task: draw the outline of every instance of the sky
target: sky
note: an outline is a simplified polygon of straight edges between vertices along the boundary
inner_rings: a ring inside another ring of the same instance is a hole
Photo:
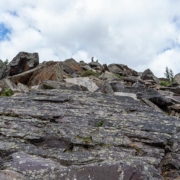
[[[163,77],[166,66],[173,70],[174,74],[180,73],[180,0],[158,0],[156,1],[148,0],[68,0],[64,1],[60,0],[43,0],[39,1],[35,0],[26,1],[22,0],[0,0],[0,59],[4,60],[8,59],[10,62],[20,51],[33,52],[39,52],[40,62],[53,60],[56,61],[63,61],[69,58],[73,58],[77,61],[83,60],[87,63],[91,61],[91,57],[95,57],[101,64],[110,64],[115,63],[120,64],[124,64],[137,71],[142,72],[147,69],[151,69],[154,74],[159,77]]]

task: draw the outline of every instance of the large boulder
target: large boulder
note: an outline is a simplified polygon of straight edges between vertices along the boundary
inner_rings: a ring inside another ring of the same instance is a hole
[[[157,84],[159,84],[160,81],[159,80],[153,73],[150,69],[146,69],[148,70],[145,70],[142,74],[141,78],[144,80],[151,80]]]
[[[49,61],[51,62],[47,62],[43,64],[41,68],[38,68],[38,69],[34,71],[27,84],[29,86],[31,86],[42,85],[45,80],[47,80],[62,81],[63,79],[63,73],[62,62],[57,62]]]
[[[175,86],[177,87],[160,87],[160,90],[166,90],[174,93],[179,96],[180,96],[180,86]]]
[[[43,67],[41,66],[43,65],[41,65],[37,66],[37,67],[21,73],[19,74],[18,74],[11,76],[7,77],[15,84],[21,83],[27,85],[30,79],[34,72],[36,72]]]
[[[123,80],[129,82],[134,83],[139,82],[137,83],[145,84],[145,82],[141,79],[139,77],[133,76],[126,76],[128,77],[124,77]]]
[[[171,100],[162,95],[156,90],[152,88],[148,88],[140,86],[136,87],[130,87],[121,85],[123,84],[117,83],[115,83],[111,85],[115,92],[117,92],[132,93],[136,94],[137,98],[140,99],[144,98],[149,100],[155,104],[160,107],[165,107],[169,106],[173,104]]]
[[[95,92],[100,92],[105,94],[109,94],[113,95],[114,93],[114,92],[110,84],[106,82],[100,86]]]
[[[12,61],[9,64],[9,76],[12,76],[23,72],[31,69],[36,67],[39,63],[39,58],[38,53],[33,53],[21,52],[19,53],[18,53],[16,57],[14,57]]]
[[[84,90],[88,90],[83,87],[79,86],[76,84],[69,83],[65,82],[61,82],[49,80],[47,80],[43,82],[43,88],[46,89],[63,89],[74,90],[79,91]]]
[[[90,62],[89,65],[92,69],[99,71],[97,72],[102,72],[104,68],[99,62]]]
[[[94,92],[97,88],[98,90],[98,86],[91,80],[87,77],[81,77],[77,78],[69,78],[65,79],[66,82],[79,85],[80,86],[86,87],[89,91]]]
[[[174,80],[180,85],[180,73],[179,73],[174,76]]]
[[[99,78],[99,79],[111,81],[114,80],[118,80],[119,78],[115,76],[112,72],[105,71],[105,72],[100,75]]]
[[[0,93],[2,93],[6,91],[8,92],[9,91],[12,96],[13,93],[24,92],[29,92],[29,88],[26,86],[20,83],[17,84],[17,85],[13,83],[10,79],[6,78],[5,78],[1,80],[0,81],[0,90],[1,88],[0,92],[1,91]]]
[[[6,78],[5,78],[1,80],[0,81],[0,88],[3,90],[9,89],[10,90],[13,92],[17,92],[18,90],[16,85],[10,80]]]
[[[70,75],[74,73],[79,74],[80,74],[84,71],[83,70],[79,64],[80,63],[78,63],[72,58],[70,59],[68,59],[63,62],[62,63],[63,67],[62,65],[63,69],[63,71],[68,74],[70,74]]]
[[[121,64],[110,64],[109,66],[108,64],[108,69],[110,72],[124,76],[140,76],[137,74],[139,73],[125,65]]]

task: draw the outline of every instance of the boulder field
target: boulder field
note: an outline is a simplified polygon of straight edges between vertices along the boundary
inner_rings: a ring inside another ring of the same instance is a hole
[[[180,89],[178,82],[165,87],[160,85],[161,79],[154,76],[151,70],[146,70],[142,73],[139,73],[125,65],[119,64],[102,65],[97,62],[84,63],[83,61],[77,62],[73,59],[69,59],[61,62],[54,62],[52,61],[40,63],[38,53],[34,53],[20,52],[7,66],[0,61],[0,105],[0,180],[96,180],[176,180],[180,179]]]

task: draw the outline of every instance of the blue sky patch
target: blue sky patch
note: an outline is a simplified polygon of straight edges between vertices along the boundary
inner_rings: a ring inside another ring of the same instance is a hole
[[[8,35],[10,34],[10,29],[7,28],[4,24],[0,24],[0,41],[3,41],[4,39],[8,39]]]
[[[10,14],[13,16],[18,16],[17,12],[15,11],[9,11],[9,15]]]
[[[176,27],[180,28],[180,16],[174,16],[173,21],[173,22],[176,26]]]

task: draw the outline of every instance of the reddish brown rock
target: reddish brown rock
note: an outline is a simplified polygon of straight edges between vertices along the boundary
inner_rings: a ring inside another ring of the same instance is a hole
[[[31,86],[43,84],[43,81],[46,80],[62,81],[63,80],[63,76],[62,63],[60,62],[56,62],[50,61],[52,62],[45,63],[41,68],[36,70],[36,71],[33,72],[33,74],[29,80],[30,81],[26,84],[29,86]]]
[[[83,70],[79,64],[73,59],[71,58],[72,59],[68,59],[63,62],[63,71],[69,74],[78,73],[76,74],[80,74],[84,71]]]
[[[41,68],[43,67],[40,65],[39,66],[35,68],[24,72],[16,75],[12,76],[9,77],[11,81],[15,84],[22,83],[23,84],[27,84],[29,81],[31,77],[36,70],[36,72]]]

